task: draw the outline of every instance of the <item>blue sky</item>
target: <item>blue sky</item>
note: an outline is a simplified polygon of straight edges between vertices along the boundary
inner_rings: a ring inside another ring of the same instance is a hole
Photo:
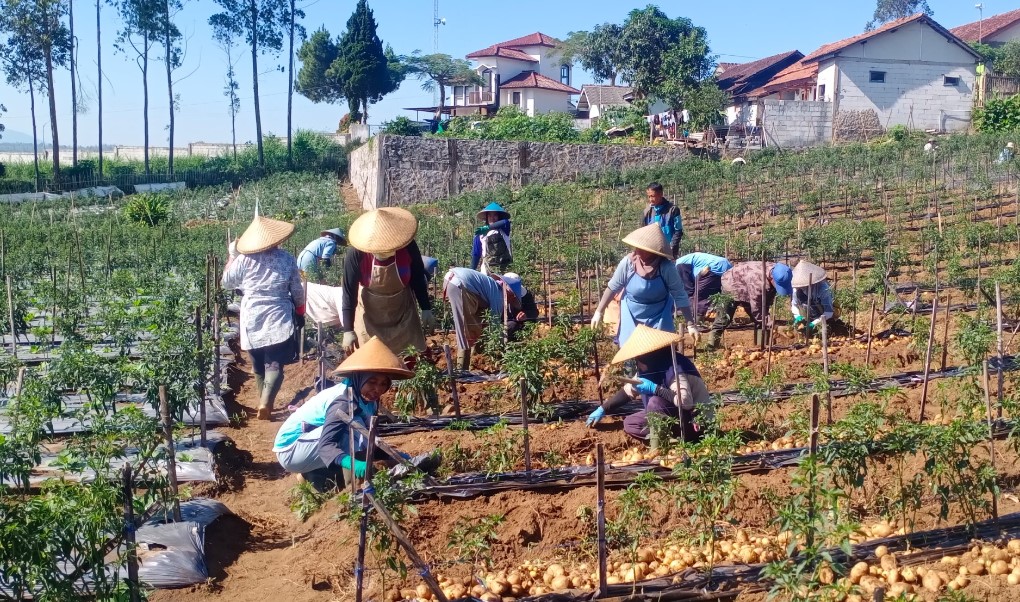
[[[670,17],[685,16],[708,30],[712,50],[722,62],[743,62],[794,49],[807,53],[821,45],[860,33],[874,10],[873,1],[761,0],[698,1],[686,0],[661,0],[657,3]],[[501,6],[465,0],[440,0],[440,14],[447,22],[440,28],[439,51],[458,57],[497,42],[539,31],[558,37],[608,21],[622,23],[628,11],[648,3],[604,0],[516,0]],[[175,142],[229,142],[231,122],[223,93],[226,59],[213,40],[206,20],[219,9],[213,0],[190,0],[176,21],[187,37],[187,55],[174,90],[179,96]],[[111,47],[120,22],[113,9],[103,2],[104,142],[111,144],[142,144],[142,80],[137,66]],[[428,0],[370,0],[383,42],[391,44],[398,54],[433,50],[433,3]],[[263,132],[285,133],[287,76],[275,68],[287,61],[284,56],[260,56],[260,85]],[[96,59],[95,2],[74,1],[82,87],[89,98],[95,98]],[[369,108],[369,123],[374,125],[402,114],[414,117],[401,108],[430,105],[433,95],[422,91],[417,80],[408,80],[396,91]],[[334,35],[342,31],[356,0],[298,0],[307,15],[303,23],[310,33],[323,24]],[[150,136],[152,145],[166,145],[167,104],[165,78],[156,62],[150,66]],[[314,104],[295,94],[294,119],[297,128],[333,131],[347,106]],[[10,131],[31,134],[29,97],[0,82],[0,101],[9,111],[0,118]],[[238,142],[254,138],[250,53],[237,63],[242,108],[238,118]],[[935,19],[948,28],[979,19],[974,0],[929,0]],[[59,72],[56,95],[62,146],[70,143],[70,73]],[[87,114],[79,115],[79,144],[97,143],[96,111],[92,100]],[[1016,9],[1016,0],[984,0],[984,17]],[[44,99],[36,99],[40,137],[49,120]],[[591,77],[577,70],[574,86],[592,82]],[[4,135],[7,142],[21,137]]]

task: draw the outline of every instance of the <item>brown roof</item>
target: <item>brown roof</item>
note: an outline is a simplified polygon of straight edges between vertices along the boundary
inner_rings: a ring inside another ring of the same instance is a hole
[[[818,63],[806,63],[802,60],[782,70],[764,85],[756,89],[746,92],[745,95],[752,98],[769,95],[779,91],[799,88],[809,85],[813,86],[817,77],[818,69]]]
[[[719,87],[734,96],[739,96],[762,85],[783,69],[803,58],[803,54],[797,50],[793,50],[750,62],[736,65],[727,69],[718,77],[717,82]]]
[[[555,47],[559,45],[560,41],[548,35],[537,32],[528,35],[492,45],[484,49],[467,54],[466,58],[478,58],[496,56],[502,56],[495,54],[501,49],[519,49],[525,47],[538,46]]]
[[[627,106],[631,103],[625,98],[633,92],[632,86],[625,86],[583,85],[580,92],[581,96],[578,100],[578,107],[580,111],[582,103],[586,104],[589,107],[593,105],[602,106]]]
[[[580,91],[572,87],[537,73],[530,70],[524,71],[509,79],[501,82],[500,88],[516,89],[531,88],[537,88],[565,92],[572,94],[580,94]]]
[[[802,61],[806,63],[823,60],[837,54],[841,51],[857,43],[863,42],[881,34],[893,31],[904,25],[916,22],[923,22],[946,37],[948,41],[955,43],[976,58],[981,58],[967,44],[955,36],[924,13],[919,13],[889,22],[873,30],[832,43],[824,45],[807,56]]]
[[[957,27],[950,30],[953,34],[962,40],[968,42],[977,42],[980,34],[981,39],[983,39],[994,36],[1004,30],[1020,22],[1020,9],[1015,10],[993,16]]]

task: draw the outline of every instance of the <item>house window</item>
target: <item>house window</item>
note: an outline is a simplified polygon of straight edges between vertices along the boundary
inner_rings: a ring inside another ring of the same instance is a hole
[[[512,92],[511,98],[511,102],[513,105],[520,106],[521,102],[521,94],[522,93],[514,91],[516,92]]]
[[[944,76],[944,86],[958,86],[960,83],[960,77]]]
[[[481,84],[482,89],[487,89],[491,86],[492,76],[492,71],[486,68],[481,74],[482,82],[482,86]]]
[[[570,85],[570,66],[566,64],[561,66],[560,81],[565,85]]]
[[[818,87],[816,100],[820,101],[824,101],[825,97],[825,93],[826,87],[824,84],[822,84],[818,86]]]
[[[886,79],[886,71],[873,71],[869,71],[869,81],[872,83],[885,83]]]

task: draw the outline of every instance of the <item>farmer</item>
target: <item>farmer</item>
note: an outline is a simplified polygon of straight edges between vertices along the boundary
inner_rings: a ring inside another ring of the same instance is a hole
[[[807,261],[800,261],[794,267],[792,273],[792,283],[793,293],[791,301],[791,308],[794,318],[794,327],[809,331],[819,328],[823,319],[830,320],[834,317],[833,296],[827,281],[827,275],[824,269]],[[808,305],[810,296],[810,308]]]
[[[642,400],[643,409],[624,418],[624,431],[630,436],[643,441],[648,440],[652,449],[659,448],[658,433],[649,424],[648,415],[655,414],[679,420],[672,430],[673,435],[682,435],[687,442],[699,440],[703,433],[702,426],[712,419],[711,400],[707,387],[695,365],[687,358],[677,352],[675,358],[678,375],[674,374],[673,345],[683,341],[682,335],[638,325],[634,333],[615,355],[611,363],[618,364],[634,358],[637,367],[636,384],[628,383],[589,415],[586,425],[593,426],[601,420],[607,411],[612,410],[638,397]]]
[[[346,252],[342,282],[343,291],[342,324],[343,335],[342,346],[347,353],[352,353],[358,343],[364,344],[373,336],[378,336],[387,347],[402,355],[410,346],[420,352],[427,349],[423,327],[432,330],[435,324],[422,256],[414,239],[417,229],[417,219],[405,209],[393,207],[373,210],[360,215],[351,226],[349,234],[350,245]]]
[[[936,141],[934,138],[929,138],[923,148],[924,154],[932,154],[937,150]]]
[[[528,317],[528,312],[521,306],[526,290],[516,274],[508,274],[509,278],[499,279],[471,269],[456,267],[449,270],[445,275],[443,285],[444,297],[449,301],[458,346],[455,369],[466,372],[470,368],[471,348],[480,339],[487,322],[486,313],[502,321],[504,314],[504,294],[507,301],[507,327],[513,320],[515,332],[523,326],[517,326]],[[537,307],[533,312],[537,318]]]
[[[741,307],[754,321],[760,332],[767,332],[772,320],[768,314],[777,293],[781,295],[788,296],[792,294],[791,283],[792,273],[789,267],[781,263],[766,263],[763,271],[762,262],[738,262],[721,277],[722,291],[727,298],[724,305],[718,309],[707,344],[708,349],[712,350],[720,348],[723,332],[731,322],[737,307]]]
[[[356,479],[365,475],[366,462],[364,453],[366,437],[355,433],[352,452],[349,425],[352,421],[367,429],[371,417],[377,414],[381,397],[390,388],[392,380],[409,378],[414,375],[378,338],[374,337],[343,361],[333,374],[345,376],[341,382],[316,394],[289,416],[277,433],[273,449],[281,466],[289,472],[298,474],[298,480],[307,480],[320,490],[327,489],[326,481],[342,471],[345,482],[350,482],[351,472]],[[381,454],[373,457],[394,462],[398,460]]]
[[[663,196],[663,186],[657,182],[653,182],[647,186],[646,192],[648,203],[642,218],[641,225],[646,226],[653,223],[657,223],[669,243],[672,256],[668,259],[678,258],[680,245],[683,234],[683,228],[681,212],[677,206]]]
[[[1011,141],[1006,144],[1006,145],[1001,152],[997,160],[997,163],[1002,164],[1006,163],[1010,161],[1014,158],[1015,154],[1014,147],[1014,143]]]
[[[256,209],[254,220],[240,237],[228,246],[229,258],[225,266],[221,282],[224,289],[240,289],[243,293],[240,312],[240,347],[250,353],[255,379],[255,389],[259,399],[257,418],[263,420],[271,420],[273,405],[284,379],[283,366],[292,360],[295,351],[292,346],[293,334],[304,325],[305,297],[299,270],[295,258],[279,246],[293,234],[294,224],[259,216]]]
[[[512,259],[510,236],[511,228],[510,214],[496,202],[491,202],[477,214],[478,218],[485,223],[476,229],[473,244],[471,269],[478,270],[485,274],[492,272],[497,273],[503,273],[510,264]]]
[[[674,313],[678,308],[688,325],[688,332],[697,340],[699,336],[687,296],[666,240],[658,225],[650,224],[628,234],[622,241],[634,249],[620,261],[591,319],[592,328],[598,328],[603,318],[603,312],[613,298],[621,292],[618,344],[623,346],[637,325],[641,324],[669,332],[675,332]]]
[[[438,266],[438,259],[430,256],[422,256],[423,264],[426,280],[430,282],[435,276]]]
[[[509,272],[500,277],[504,281],[520,304],[520,308],[511,315],[508,315],[507,328],[507,335],[509,340],[513,340],[516,334],[525,327],[526,322],[537,320],[539,315],[538,307],[533,294],[523,284],[519,275],[515,273]]]
[[[322,231],[319,237],[309,243],[301,252],[298,257],[298,265],[306,279],[313,274],[317,281],[321,281],[324,277],[320,262],[326,267],[330,267],[339,246],[347,245],[347,240],[343,231],[338,228]]]
[[[721,276],[733,266],[726,258],[706,253],[696,252],[681,256],[676,262],[678,270],[689,298],[694,299],[697,292],[697,313],[700,319],[706,314],[712,303],[711,297],[722,292]]]

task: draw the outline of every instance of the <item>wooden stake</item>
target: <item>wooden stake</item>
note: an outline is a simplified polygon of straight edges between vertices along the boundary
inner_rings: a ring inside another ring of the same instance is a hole
[[[367,497],[383,521],[389,528],[395,539],[415,566],[426,585],[432,591],[433,599],[439,602],[450,602],[432,574],[428,565],[418,554],[400,527],[384,507],[375,499],[374,495],[366,491],[362,494]]]
[[[214,299],[212,311],[213,347],[214,352],[213,357],[212,378],[214,389],[214,394],[217,398],[221,395],[222,389],[222,376],[220,362],[220,353],[221,337],[219,313],[220,306],[218,293]]]
[[[173,423],[171,419],[169,403],[168,402],[166,388],[164,385],[160,385],[158,391],[160,406],[160,413],[163,426],[165,443],[167,450],[167,465],[168,475],[173,501],[173,514],[175,522],[181,522],[181,517],[179,500],[175,450],[173,436]]]
[[[461,412],[459,396],[459,392],[457,387],[457,383],[453,368],[453,363],[450,344],[444,344],[444,353],[447,365],[447,374],[450,386],[455,416],[459,420],[461,416]]]
[[[529,483],[531,479],[532,461],[531,457],[530,440],[528,413],[528,397],[526,388],[527,384],[526,379],[521,378],[519,382],[521,401],[521,407],[525,469]]]
[[[678,365],[676,346],[670,346],[672,366],[674,373],[674,382],[678,381],[680,373]],[[686,444],[686,437],[687,425],[685,421],[683,407],[678,407],[678,413],[681,429],[681,441]],[[678,403],[679,401],[679,384],[677,390]],[[666,383],[666,387],[669,388],[670,383]]]
[[[866,357],[865,365],[870,366],[871,355],[874,335],[874,327],[876,308],[876,299],[873,298],[872,300],[868,333]]]
[[[945,320],[943,336],[943,342],[940,366],[940,370],[945,370],[947,365],[949,340],[950,312],[952,295],[950,291],[947,295],[946,307],[944,317]]]
[[[817,454],[818,448],[819,426],[820,401],[817,393],[812,395],[810,414],[809,452],[813,456]]]
[[[597,444],[596,457],[597,511],[596,509],[598,557],[598,589],[593,597],[597,599],[607,596],[608,592],[607,575],[607,551],[605,505],[605,479],[604,456],[604,446],[601,442]]]
[[[325,363],[322,327],[321,323],[316,322],[316,342],[318,371],[318,385],[317,390],[321,392],[325,387]]]
[[[997,375],[997,414],[998,418],[1002,418],[1002,406],[1004,391],[1004,373],[1003,369],[1004,359],[1003,330],[1003,319],[1002,300],[1000,287],[1000,283],[995,281],[997,329],[997,352],[998,364],[996,369]]]
[[[938,301],[936,288],[936,296],[933,300],[931,319],[923,372],[923,379],[920,412],[918,422],[921,423],[925,420],[925,413],[929,383],[930,369],[934,335],[937,306]]]
[[[597,387],[597,395],[600,407],[604,400],[601,384],[601,369],[598,348],[598,341],[597,339],[593,341],[593,354],[595,370],[595,374]]]
[[[348,442],[349,440],[348,454],[352,459],[352,467],[355,451],[355,429],[352,418],[348,423]],[[357,490],[356,481],[352,476],[350,486],[352,498],[357,495]]]
[[[356,602],[362,602],[365,565],[364,564],[367,541],[368,516],[371,503],[367,495],[362,495],[362,502],[358,552],[354,572],[356,580],[356,593],[355,598]],[[371,489],[374,453],[377,416],[371,416],[369,424],[369,435],[366,446],[366,453],[365,490]],[[355,480],[352,475],[352,482]]]
[[[823,369],[827,383],[826,394],[827,424],[832,425],[832,400],[830,382],[830,367],[828,345],[827,321],[823,316],[821,317],[822,325],[821,331],[822,339],[823,363]]]
[[[17,332],[14,314],[12,287],[11,277],[8,274],[5,279],[6,283],[7,303],[8,309],[9,325],[12,338],[11,349],[12,356],[17,360]]]
[[[988,429],[989,458],[993,476],[997,482],[997,474],[996,457],[994,445],[994,421],[992,415],[992,410],[989,389],[989,379],[987,358],[982,359],[983,373],[983,385],[986,408]],[[994,521],[998,521],[998,511],[997,496],[994,492],[998,489],[997,485],[993,488],[992,495],[992,513]]]
[[[128,575],[127,582],[130,602],[139,602],[140,598],[135,533],[136,528],[133,509],[133,492],[131,463],[125,463],[123,471],[123,494],[124,524],[123,533],[126,551],[126,560]]]
[[[804,319],[806,324],[810,324],[811,319],[812,301],[813,275],[809,275],[809,281],[807,291],[807,302]],[[804,337],[805,343],[810,343],[810,334],[809,329],[805,324],[804,333]],[[794,290],[794,295],[796,294]]]
[[[202,349],[203,339],[202,316],[200,307],[196,306],[195,311],[196,341],[196,348],[197,364],[199,379],[198,385],[199,409],[200,443],[204,448],[207,441],[206,404],[206,372]]]

